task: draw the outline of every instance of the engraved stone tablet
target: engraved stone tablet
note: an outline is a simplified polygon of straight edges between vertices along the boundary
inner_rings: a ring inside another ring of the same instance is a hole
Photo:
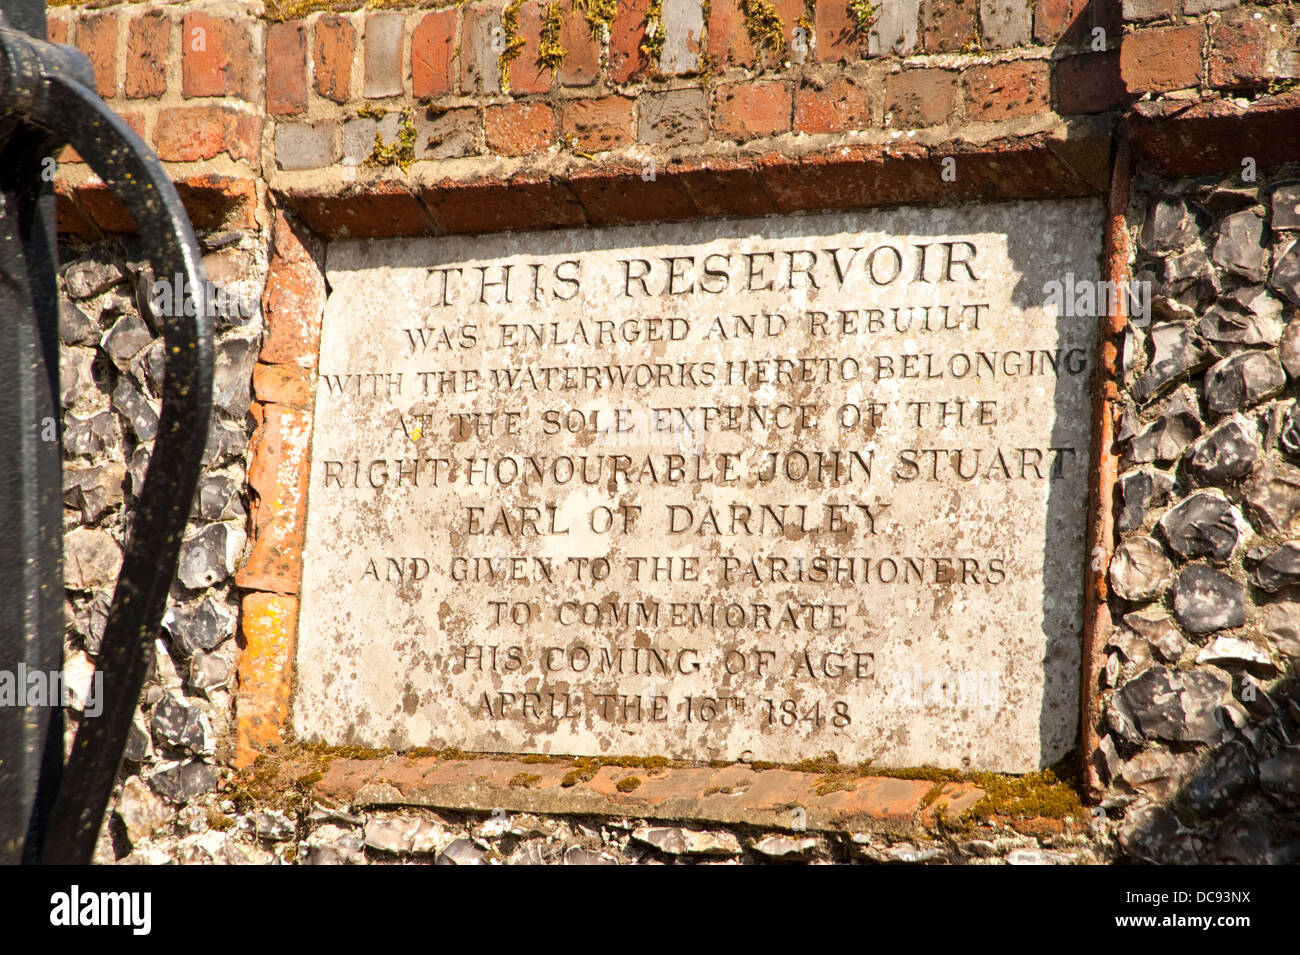
[[[333,243],[327,251],[328,296],[317,383],[293,721],[299,737],[340,744],[547,753],[789,761],[833,751],[843,760],[1024,772],[1052,763],[1072,747],[1076,732],[1096,318],[1059,316],[1044,287],[1061,281],[1067,294],[1097,280],[1103,213],[1096,200],[879,211],[468,237]]]

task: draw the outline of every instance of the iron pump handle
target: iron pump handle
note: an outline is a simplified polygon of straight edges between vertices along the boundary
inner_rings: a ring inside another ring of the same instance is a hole
[[[132,129],[103,103],[93,89],[93,71],[82,53],[9,28],[0,15],[0,145],[17,134],[41,135],[46,157],[66,143],[72,146],[134,216],[143,250],[158,275],[183,284],[180,314],[162,315],[165,364],[159,428],[128,538],[100,649],[97,671],[104,673],[102,715],[81,722],[65,767],[49,757],[52,750],[61,756],[62,734],[47,729],[40,790],[23,849],[24,861],[89,863],[113,788],[175,570],[202,463],[211,409],[213,372],[212,316],[207,305],[199,246],[178,195],[157,157]],[[58,591],[59,612],[54,638],[62,654],[62,579],[41,583]],[[11,658],[7,641],[30,647],[30,636],[0,634],[0,648]],[[37,180],[21,184],[33,196],[50,188]],[[58,315],[52,299],[44,311]],[[42,283],[53,291],[52,273]],[[44,267],[53,273],[53,254]]]

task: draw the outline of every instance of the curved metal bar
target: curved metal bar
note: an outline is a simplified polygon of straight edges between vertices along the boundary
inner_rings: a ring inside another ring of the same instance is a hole
[[[102,714],[80,725],[53,807],[40,852],[43,863],[85,863],[90,860],[111,794],[174,574],[207,439],[213,380],[212,315],[208,312],[199,247],[179,198],[160,162],[129,126],[79,81],[80,63],[61,48],[39,42],[43,84],[25,120],[66,138],[133,214],[145,253],[159,276],[182,285],[183,314],[161,316],[166,354],[159,429],[132,525],[101,647],[97,670],[104,673]]]

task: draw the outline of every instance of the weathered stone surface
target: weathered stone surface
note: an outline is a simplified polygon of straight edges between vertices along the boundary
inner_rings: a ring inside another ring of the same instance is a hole
[[[1126,816],[1118,834],[1121,845],[1127,853],[1145,861],[1162,865],[1183,865],[1196,863],[1201,850],[1194,833],[1183,826],[1171,811],[1163,807],[1149,806],[1130,811]]]
[[[1279,653],[1293,660],[1300,659],[1300,602],[1285,600],[1267,604],[1263,608],[1260,624],[1262,632]]]
[[[1217,352],[1225,355],[1241,347],[1255,345],[1272,345],[1280,343],[1284,328],[1281,303],[1261,286],[1240,289],[1226,295],[1208,311],[1197,327],[1201,337],[1212,344]]]
[[[95,296],[126,280],[126,273],[116,262],[87,259],[70,264],[62,273],[68,293],[73,299],[83,299]]]
[[[739,854],[741,850],[740,843],[732,833],[724,831],[716,832],[702,831],[673,827],[641,827],[632,832],[632,839],[670,855],[730,856]]]
[[[1300,828],[1293,821],[1269,816],[1262,813],[1243,813],[1222,830],[1215,846],[1215,854],[1218,861],[1246,865],[1288,865],[1300,860]]]
[[[195,754],[208,750],[210,733],[200,707],[167,694],[154,707],[151,724],[154,739],[157,744],[184,749]]]
[[[1218,635],[1197,654],[1196,663],[1209,663],[1229,667],[1246,666],[1254,669],[1273,670],[1274,665],[1266,652],[1250,640],[1240,637],[1225,635]]]
[[[173,802],[182,803],[215,789],[219,781],[219,771],[215,766],[199,761],[163,764],[150,776],[148,781],[153,790]]]
[[[1281,422],[1278,438],[1280,446],[1292,455],[1300,456],[1300,401],[1294,401],[1288,408]]]
[[[461,838],[455,840],[437,855],[435,865],[485,865],[489,863],[485,852],[468,839]]]
[[[1231,741],[1214,750],[1188,782],[1183,792],[1188,805],[1203,816],[1218,817],[1229,811],[1254,784],[1256,771],[1251,752],[1239,742]]]
[[[1278,185],[1271,194],[1271,227],[1276,230],[1300,229],[1300,182],[1286,182]]]
[[[1253,470],[1259,454],[1257,431],[1253,423],[1234,417],[1216,427],[1190,446],[1186,455],[1185,469],[1196,484],[1221,486],[1246,477]]]
[[[1275,550],[1260,563],[1252,574],[1251,582],[1265,591],[1275,592],[1284,587],[1300,584],[1300,541],[1290,541]]]
[[[1219,362],[1207,372],[1204,385],[1207,407],[1216,414],[1227,414],[1257,403],[1281,390],[1287,381],[1282,366],[1271,353],[1252,351],[1238,354]]]
[[[1205,556],[1220,564],[1227,563],[1241,537],[1240,516],[1236,510],[1218,490],[1193,493],[1162,516],[1159,526],[1171,549],[1185,559]]]
[[[228,662],[221,656],[200,651],[194,653],[191,660],[188,682],[193,688],[203,691],[211,690],[227,685],[230,677],[230,668]]]
[[[187,655],[200,651],[211,651],[234,633],[235,621],[233,612],[221,605],[210,596],[206,596],[196,604],[182,606],[170,605],[164,616],[163,625],[178,644],[182,653]]]
[[[1175,741],[1215,742],[1223,732],[1214,717],[1215,708],[1231,698],[1231,685],[1228,679],[1208,670],[1176,670],[1157,664],[1130,680],[1115,692],[1113,707],[1145,738]]]
[[[1146,536],[1136,536],[1125,539],[1117,548],[1110,564],[1109,577],[1112,589],[1121,598],[1132,601],[1141,601],[1153,599],[1166,588],[1172,580],[1174,568],[1158,541]]]
[[[1259,763],[1259,778],[1261,785],[1266,792],[1287,801],[1300,800],[1300,746],[1293,745],[1284,747],[1272,758]]]
[[[1288,244],[1280,254],[1276,256],[1274,266],[1269,279],[1269,285],[1294,305],[1300,305],[1300,240],[1294,240]]]
[[[794,759],[833,749],[843,758],[1025,770],[1040,768],[1073,745],[1081,585],[1096,322],[1049,318],[1037,291],[1064,272],[1095,277],[1098,251],[1077,240],[1084,223],[1100,234],[1099,204],[1014,204],[492,236],[332,244],[312,431],[294,729],[305,738],[396,746],[461,746],[468,749]],[[987,701],[927,732],[930,716],[909,691],[918,670],[965,674],[950,686],[971,688],[984,673]],[[829,553],[856,554],[858,583],[830,586],[821,571],[791,573]],[[976,450],[951,416],[976,414],[974,393],[997,395]],[[815,684],[794,674],[810,638],[836,657]],[[786,733],[784,700],[821,712],[816,730]],[[808,420],[795,434],[762,409],[805,404]],[[790,600],[823,606],[826,620],[800,620],[786,611]],[[978,350],[1007,356],[1006,371],[977,367]],[[867,400],[878,403],[879,420],[850,421]],[[925,243],[930,281],[910,283]],[[890,307],[878,317],[860,309],[865,296]],[[952,280],[934,281],[952,249]]]
[[[1140,468],[1126,473],[1118,480],[1123,506],[1118,519],[1119,531],[1138,529],[1143,524],[1147,510],[1153,506],[1161,506],[1166,500],[1174,482],[1173,477],[1165,472],[1149,468]]]
[[[1300,536],[1300,469],[1286,463],[1271,463],[1260,470],[1243,488],[1243,498],[1257,526],[1270,533],[1282,536]]]
[[[98,343],[99,331],[97,324],[83,310],[73,303],[65,300],[59,300],[59,336],[64,345],[88,345]]]
[[[1253,210],[1246,210],[1227,216],[1220,225],[1219,234],[1213,250],[1213,260],[1217,264],[1249,281],[1262,281],[1267,273],[1266,261],[1267,251],[1263,243],[1264,228],[1262,214]]]
[[[159,413],[127,376],[122,376],[113,392],[112,399],[113,407],[131,426],[138,442],[150,443],[156,438],[159,422]]]
[[[103,337],[101,346],[119,369],[125,372],[129,367],[132,359],[144,348],[152,343],[153,335],[143,321],[136,314],[128,313],[120,317]]]
[[[203,589],[228,578],[234,571],[236,561],[242,553],[246,538],[244,531],[229,523],[215,523],[204,528],[181,545],[177,574],[183,584],[192,589]]]
[[[64,583],[71,590],[90,590],[115,582],[122,561],[122,550],[108,531],[79,527],[66,534],[64,540]]]
[[[1195,758],[1189,754],[1175,755],[1163,746],[1155,746],[1141,752],[1123,763],[1119,772],[1119,778],[1134,791],[1153,799],[1162,800],[1168,799],[1181,785]]]
[[[1148,370],[1132,385],[1133,398],[1140,404],[1145,404],[1172,384],[1204,365],[1210,355],[1191,324],[1178,322],[1156,325],[1151,329],[1149,337],[1152,353]]]
[[[122,463],[106,462],[104,464],[83,468],[68,467],[63,474],[64,503],[81,511],[82,520],[87,523],[94,523],[123,502],[126,470]]]
[[[779,835],[769,835],[753,842],[751,848],[756,852],[768,858],[784,861],[806,861],[817,854],[821,846],[820,840],[812,837],[798,838]]]
[[[1196,564],[1185,568],[1180,574],[1174,586],[1174,614],[1180,624],[1190,632],[1200,634],[1241,626],[1245,620],[1245,593],[1243,584],[1222,572],[1201,564]]]
[[[123,825],[130,844],[136,845],[173,820],[176,814],[165,802],[152,792],[139,776],[129,776],[124,783],[116,812]]]
[[[1193,209],[1182,197],[1169,195],[1161,197],[1150,204],[1139,238],[1140,247],[1149,254],[1180,250],[1197,238],[1198,227]]]
[[[1285,370],[1292,380],[1300,379],[1300,318],[1293,318],[1285,327],[1279,341],[1279,356]]]

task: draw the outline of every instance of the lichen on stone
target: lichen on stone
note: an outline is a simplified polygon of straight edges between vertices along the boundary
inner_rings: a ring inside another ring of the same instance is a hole
[[[415,148],[416,132],[411,111],[403,109],[399,119],[397,136],[393,142],[385,142],[381,133],[377,131],[373,148],[365,163],[374,166],[385,166],[398,165],[406,174],[415,159]]]

